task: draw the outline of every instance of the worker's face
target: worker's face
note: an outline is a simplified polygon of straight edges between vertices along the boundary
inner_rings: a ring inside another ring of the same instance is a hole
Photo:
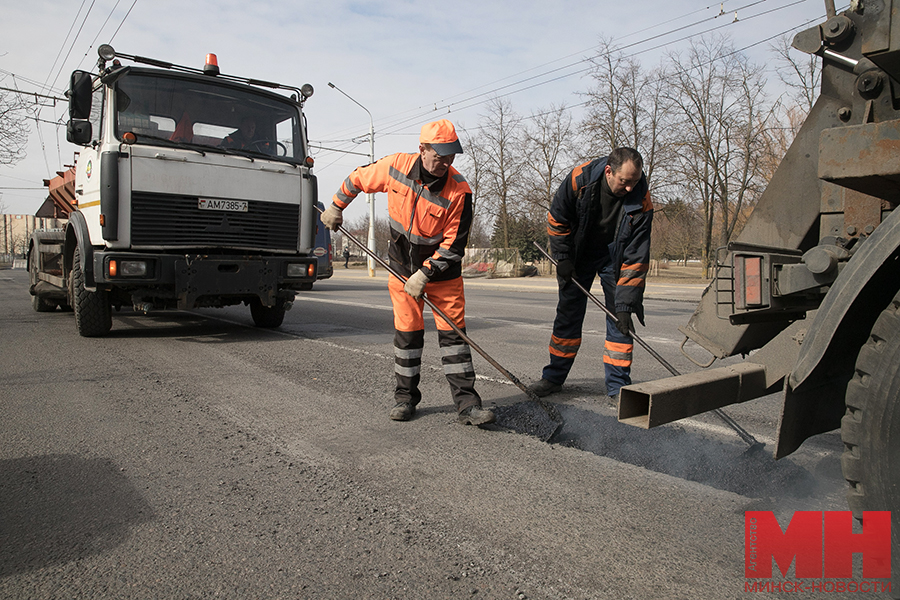
[[[433,148],[426,148],[423,144],[419,144],[419,148],[423,166],[428,172],[437,177],[441,177],[447,173],[455,158],[455,154],[444,156],[439,155]]]
[[[608,164],[605,168],[605,174],[608,186],[612,194],[617,197],[621,197],[630,192],[639,183],[642,174],[640,169],[631,161],[625,161],[617,171],[614,173]]]

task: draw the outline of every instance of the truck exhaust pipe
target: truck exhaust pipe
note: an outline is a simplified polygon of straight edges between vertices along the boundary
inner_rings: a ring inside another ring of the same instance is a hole
[[[647,429],[734,404],[744,402],[767,394],[769,389],[766,383],[766,369],[762,364],[742,363],[737,365],[625,386],[620,391],[618,407],[618,420],[623,423]]]

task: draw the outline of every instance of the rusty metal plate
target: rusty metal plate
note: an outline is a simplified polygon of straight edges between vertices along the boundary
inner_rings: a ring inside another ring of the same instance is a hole
[[[883,122],[825,129],[820,133],[818,174],[820,178],[869,195],[888,200],[900,198],[900,187],[896,186],[900,178],[900,119]]]

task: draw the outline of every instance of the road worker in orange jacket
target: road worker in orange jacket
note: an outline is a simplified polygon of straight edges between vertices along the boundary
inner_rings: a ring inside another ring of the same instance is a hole
[[[394,277],[389,279],[389,289],[394,311],[395,339],[395,405],[389,414],[392,420],[406,421],[412,418],[421,399],[419,384],[424,340],[423,293],[465,332],[465,304],[461,266],[473,216],[472,192],[465,179],[452,165],[455,155],[464,152],[452,123],[445,119],[422,126],[418,153],[398,153],[383,158],[370,165],[357,168],[345,180],[320,219],[326,227],[335,231],[343,221],[342,212],[359,193],[387,192],[391,234],[389,257],[391,267],[406,279],[405,283]],[[478,425],[494,422],[495,416],[491,411],[483,409],[481,399],[474,388],[475,376],[470,347],[441,317],[435,315],[444,372],[449,383],[460,423]]]

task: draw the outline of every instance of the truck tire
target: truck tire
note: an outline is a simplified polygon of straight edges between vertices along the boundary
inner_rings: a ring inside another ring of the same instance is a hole
[[[75,316],[76,327],[80,335],[84,337],[99,337],[107,334],[110,330],[112,325],[111,314],[111,306],[108,295],[105,290],[90,291],[85,288],[85,281],[80,248],[76,247],[74,252],[73,267],[69,282],[70,290]]]
[[[32,294],[32,307],[35,312],[54,312],[57,306],[57,302],[55,301],[48,300],[36,294]],[[37,262],[33,256],[29,256],[29,271],[32,290],[38,282],[38,267]]]
[[[841,432],[844,448],[841,461],[843,473],[850,485],[848,492],[848,505],[857,519],[861,519],[864,511],[892,511],[892,547],[900,548],[900,479],[897,475],[900,471],[900,292],[878,318],[857,359],[854,376],[848,385],[846,396],[846,413],[842,419]],[[893,558],[895,578],[900,575],[900,558],[895,551]]]
[[[254,299],[250,304],[251,315],[256,326],[263,328],[275,328],[280,326],[283,322],[286,310],[283,303],[279,301],[275,307],[265,307],[258,299]]]

